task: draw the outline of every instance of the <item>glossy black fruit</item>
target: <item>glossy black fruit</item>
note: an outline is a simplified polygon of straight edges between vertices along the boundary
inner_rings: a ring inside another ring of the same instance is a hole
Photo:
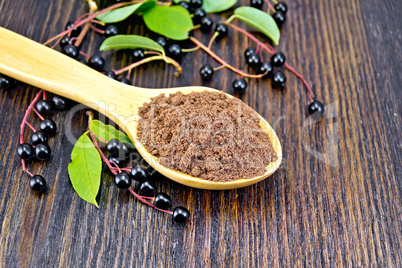
[[[12,88],[13,85],[14,87],[15,81],[14,79],[9,77],[2,74],[0,74],[0,90],[6,90]]]
[[[275,4],[274,8],[276,11],[280,11],[284,13],[285,15],[287,11],[287,5],[283,2],[277,2],[279,3]]]
[[[193,21],[195,25],[199,24],[201,23],[201,19],[205,17],[206,17],[207,14],[205,10],[201,8],[196,8],[194,11],[193,16],[194,14],[193,19]]]
[[[137,62],[145,58],[144,50],[142,49],[135,49],[133,52],[133,62]]]
[[[76,37],[80,34],[81,30],[81,27],[76,27],[72,30],[71,35],[72,37]],[[74,22],[71,21],[67,23],[65,27],[65,30],[69,30],[70,29],[74,26]]]
[[[130,175],[132,178],[133,179],[140,182],[144,182],[146,180],[147,176],[147,171],[144,167],[137,165],[132,168],[130,172]]]
[[[320,102],[316,100],[314,100],[308,107],[308,111],[309,115],[313,117],[313,118],[317,120],[318,119],[323,115],[324,111],[324,105]]]
[[[88,62],[88,66],[98,71],[103,71],[104,65],[105,65],[105,61],[103,57],[99,55],[94,55],[90,57]]]
[[[28,160],[32,158],[34,154],[34,150],[32,146],[33,145],[31,145],[27,143],[22,143],[24,144],[20,144],[17,148],[17,153],[20,158],[26,160]]]
[[[262,9],[263,4],[263,0],[250,0],[250,6],[258,9]]]
[[[168,194],[162,193],[158,193],[155,197],[154,201],[153,202],[156,207],[163,210],[168,210],[172,205],[171,199]]]
[[[128,174],[124,173],[120,173],[116,175],[114,181],[117,187],[121,189],[126,189],[130,187],[131,185],[132,180],[129,176]]]
[[[263,78],[268,78],[272,76],[273,68],[271,63],[269,62],[262,62],[258,68],[258,70],[257,68],[258,74],[263,74],[267,72],[267,74],[263,76],[265,77]]]
[[[282,11],[278,11],[276,12],[272,15],[272,16],[276,23],[279,28],[283,25],[286,20],[286,15]]]
[[[183,7],[188,10],[190,9],[190,7],[189,3],[185,1],[181,1],[181,3],[180,1],[178,5],[182,6]]]
[[[120,157],[124,158],[128,160],[131,152],[135,151],[135,149],[130,145],[126,143],[121,143],[120,150],[120,154],[119,152]]]
[[[63,48],[67,45],[69,45],[71,40],[71,39],[70,37],[66,35],[66,36],[63,37],[60,41],[60,47]]]
[[[105,33],[103,34],[107,37],[109,37],[117,35],[119,32],[118,33],[118,28],[114,25],[108,25],[105,29]]]
[[[52,100],[52,102],[53,108],[58,110],[62,110],[66,109],[67,105],[68,105],[68,101],[62,97],[55,95],[53,95]]]
[[[44,133],[48,136],[52,136],[55,135],[57,128],[57,126],[55,122],[51,119],[45,119],[40,122],[39,127],[40,131]]]
[[[228,28],[225,24],[221,23],[218,23],[215,28],[215,32],[218,32],[219,33],[218,38],[222,38],[228,35]]]
[[[285,86],[286,80],[286,76],[280,71],[276,71],[278,72],[274,72],[272,76],[272,87],[275,89],[283,89]]]
[[[77,59],[79,55],[79,48],[73,45],[69,44],[70,45],[66,45],[62,50],[63,53],[68,56],[72,58]]]
[[[251,68],[255,68],[259,67],[260,63],[260,58],[258,54],[253,53],[249,55],[250,56],[246,58],[247,65],[248,64]]]
[[[190,5],[190,9],[194,10],[201,7],[203,3],[203,0],[190,0],[189,5]]]
[[[244,55],[246,59],[252,54],[255,54],[256,53],[256,49],[252,47],[247,48],[244,52]]]
[[[38,160],[44,161],[50,159],[51,151],[50,147],[48,145],[41,143],[43,144],[37,144],[35,147],[35,155]]]
[[[208,81],[210,81],[212,79],[214,72],[214,71],[211,65],[207,64],[206,64],[202,66],[199,72],[203,80]]]
[[[160,45],[164,48],[167,46],[167,42],[165,38],[166,37],[161,36],[159,37],[154,41]],[[187,3],[186,1],[185,3]]]
[[[44,132],[40,131],[35,131],[31,136],[31,141],[33,145],[42,144],[48,143],[47,142],[48,139],[47,136]]]
[[[173,210],[173,220],[178,223],[182,223],[186,222],[189,218],[190,216],[190,212],[186,208],[179,206]]]
[[[239,78],[239,79],[234,80],[232,85],[235,92],[240,93],[238,94],[243,94],[245,91],[247,87],[247,83],[243,78]]]
[[[117,157],[119,156],[119,152],[121,147],[121,145],[119,141],[115,139],[110,139],[112,140],[109,140],[106,146],[107,151],[112,155],[112,156]]]
[[[44,178],[42,176],[38,175],[34,175],[34,176],[30,178],[29,183],[30,188],[35,191],[39,192],[43,192],[45,190],[46,186],[46,182]]]
[[[203,33],[210,33],[211,30],[213,25],[213,21],[210,17],[206,16],[201,19],[201,26],[200,28]]]
[[[141,183],[139,187],[139,194],[143,196],[151,197],[155,195],[156,191],[156,187],[153,182],[147,180],[142,182]]]
[[[105,75],[112,79],[116,79],[117,77],[117,75],[112,71],[107,71],[106,70]]]
[[[126,162],[125,159],[119,158],[119,156],[115,156],[109,155],[108,159],[109,161],[114,163],[119,167],[121,168],[125,166]],[[113,164],[112,166],[114,166]]]
[[[177,61],[180,61],[182,56],[181,47],[177,44],[174,44],[170,45],[167,52],[169,57],[170,57]]]
[[[284,64],[286,60],[286,59],[285,55],[281,52],[276,52],[273,56],[272,54],[271,60],[271,64],[275,67],[282,67]]]
[[[35,107],[36,105],[36,109],[42,116],[46,116],[51,115],[51,114],[53,110],[53,103],[51,101],[47,100],[40,100],[36,102]]]
[[[131,85],[131,81],[129,79],[125,78],[119,78],[118,81],[124,84]]]

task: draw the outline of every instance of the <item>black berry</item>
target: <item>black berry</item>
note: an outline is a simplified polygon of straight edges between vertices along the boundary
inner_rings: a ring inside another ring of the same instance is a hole
[[[188,10],[190,9],[190,7],[189,3],[185,1],[181,1],[181,3],[180,1],[178,5],[182,6],[183,7]]]
[[[133,52],[133,62],[137,62],[145,58],[144,50],[142,49],[135,49]]]
[[[14,79],[9,77],[2,74],[0,74],[0,90],[5,90],[9,89],[15,84],[15,80]]]
[[[258,54],[253,53],[249,55],[250,56],[246,58],[246,60],[247,64],[252,68],[257,68],[260,64],[260,58]]]
[[[17,147],[17,152],[18,156],[22,159],[28,160],[32,158],[34,154],[34,150],[32,146],[32,145],[25,143],[21,144]]]
[[[278,72],[273,73],[272,78],[272,87],[275,89],[283,89],[285,87],[286,77],[281,71],[276,71]]]
[[[33,145],[42,144],[48,143],[47,142],[47,136],[44,132],[40,131],[35,131],[31,136],[31,141]]]
[[[129,79],[125,78],[119,78],[118,81],[124,84],[131,85],[131,81]]]
[[[143,196],[151,197],[155,195],[156,191],[156,187],[153,182],[147,180],[142,182],[141,183],[139,187],[139,194]]]
[[[79,51],[78,47],[68,44],[70,45],[66,45],[62,50],[63,53],[68,56],[75,59],[79,56]]]
[[[45,190],[46,186],[46,182],[44,178],[42,176],[38,175],[34,175],[34,176],[30,178],[29,183],[30,188],[35,191],[39,192],[43,192]]]
[[[228,35],[228,28],[225,24],[221,23],[218,23],[215,28],[215,32],[218,32],[219,33],[218,38],[222,38]]]
[[[210,81],[212,79],[214,72],[214,71],[211,65],[207,64],[206,64],[202,66],[199,72],[203,80],[208,81]]]
[[[117,75],[112,71],[106,71],[105,74],[106,76],[112,79],[116,79],[117,77]]]
[[[118,28],[116,26],[112,25],[108,25],[105,29],[105,31],[104,35],[107,37],[109,37],[117,35],[119,32],[118,33]]]
[[[51,150],[49,146],[45,144],[41,143],[42,144],[37,144],[35,147],[35,155],[38,160],[44,161],[49,159],[51,154]]]
[[[72,30],[71,35],[72,37],[76,37],[80,34],[81,30],[81,27],[76,27]],[[70,29],[74,26],[74,22],[71,21],[67,23],[65,27],[65,30],[69,30]]]
[[[115,176],[115,180],[114,181],[117,187],[121,189],[126,189],[130,187],[132,181],[128,174],[124,173],[120,173]]]
[[[262,62],[258,68],[257,70],[259,74],[263,74],[265,73],[267,74],[263,77],[266,78],[271,77],[272,75],[273,68],[271,63],[269,62]]]
[[[40,101],[36,102],[36,110],[43,116],[47,116],[51,114],[53,110],[53,103],[51,101],[47,100],[38,100]]]
[[[85,65],[88,65],[87,61],[83,59],[80,59],[79,62]]]
[[[171,199],[170,199],[169,195],[168,195],[164,193],[158,193],[155,197],[154,202],[153,202],[156,207],[163,210],[168,210],[172,205]]]
[[[316,100],[314,100],[308,107],[308,111],[309,115],[313,117],[313,118],[317,120],[318,119],[323,115],[324,111],[324,105],[320,102]]]
[[[287,11],[287,5],[283,2],[278,2],[274,7],[276,11],[280,11],[284,13],[285,15]]]
[[[190,0],[189,4],[191,9],[194,10],[201,7],[203,3],[203,0]]]
[[[211,30],[213,25],[213,21],[210,17],[206,16],[201,19],[201,26],[200,28],[203,33],[209,33]]]
[[[60,41],[60,47],[63,48],[67,45],[69,45],[71,40],[71,39],[70,37],[66,35],[66,36],[63,37]]]
[[[40,122],[39,127],[40,131],[44,133],[48,136],[52,136],[55,135],[57,128],[57,126],[55,122],[51,119],[45,119]]]
[[[54,108],[58,110],[64,110],[67,106],[68,101],[62,97],[55,95],[54,94],[52,98],[52,102],[53,108]]]
[[[154,41],[163,47],[164,48],[166,47],[167,43],[166,39],[163,37],[161,36],[159,37]],[[186,1],[185,3],[187,3]]]
[[[105,65],[105,61],[103,57],[99,55],[94,55],[90,57],[88,62],[88,66],[98,71],[103,71],[104,65]]]
[[[240,93],[238,94],[243,94],[245,91],[247,87],[247,83],[243,78],[239,78],[239,79],[234,80],[232,85],[235,92]]]
[[[281,52],[278,52],[273,55],[272,54],[271,60],[271,64],[275,67],[282,67],[284,64],[286,60],[286,59],[285,55]]]
[[[244,51],[244,55],[246,59],[252,54],[255,54],[256,53],[256,49],[251,47],[249,48],[248,48]]]
[[[173,58],[174,60],[178,61],[180,60],[182,55],[181,48],[178,44],[171,44],[168,49],[168,53],[169,57]]]
[[[119,156],[117,156],[109,155],[108,160],[109,161],[115,163],[117,166],[121,168],[124,167],[126,162],[125,159],[119,158]]]
[[[113,156],[117,157],[119,154],[120,149],[121,145],[119,141],[115,139],[110,139],[112,140],[109,140],[106,146],[107,151]]]
[[[279,28],[283,25],[286,20],[286,16],[285,13],[281,12],[282,11],[278,11],[276,12],[272,15],[272,16],[276,23]]]
[[[146,180],[147,176],[147,170],[141,166],[137,165],[132,168],[130,172],[130,175],[132,178],[133,179],[140,182],[144,182]]]
[[[205,10],[201,8],[196,8],[198,9],[195,9],[193,14],[194,16],[193,15],[193,20],[194,24],[200,24],[202,18],[205,17],[206,17],[207,14]]]
[[[258,9],[262,9],[263,4],[263,0],[250,0],[250,6]]]
[[[178,223],[182,223],[186,222],[189,218],[190,217],[190,213],[189,213],[188,209],[184,208],[185,207],[177,206],[173,211],[173,220]]]

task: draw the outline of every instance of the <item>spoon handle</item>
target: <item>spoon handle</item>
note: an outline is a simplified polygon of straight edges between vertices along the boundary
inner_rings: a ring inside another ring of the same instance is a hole
[[[128,95],[134,95],[148,90],[122,84],[100,73],[65,55],[41,44],[4,28],[0,27],[0,73],[4,74],[26,83],[87,105],[96,110],[103,110],[105,107],[99,107],[99,103],[104,103],[105,106],[109,103],[120,103],[123,98]],[[140,98],[139,102],[145,102]]]

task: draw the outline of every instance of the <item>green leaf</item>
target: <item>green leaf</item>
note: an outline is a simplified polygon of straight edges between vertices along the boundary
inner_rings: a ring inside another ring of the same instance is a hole
[[[224,11],[234,6],[237,2],[237,0],[203,0],[203,3],[202,8],[208,13],[215,13]]]
[[[150,8],[154,7],[156,5],[156,1],[154,0],[147,0],[147,1],[131,5],[108,11],[108,12],[98,15],[96,18],[101,21],[107,23],[114,23],[119,22],[124,20],[134,13],[139,14],[137,13],[143,12]]]
[[[117,35],[108,38],[102,43],[100,47],[100,51],[115,49],[131,49],[142,48],[148,50],[158,51],[165,55],[165,52],[163,47],[151,39],[143,36],[135,35]]]
[[[186,9],[181,6],[177,5],[178,6],[156,6],[148,10],[143,14],[143,18],[146,25],[150,30],[154,32],[165,36],[174,40],[184,40],[188,38],[188,33],[194,26],[190,14]]]
[[[90,126],[90,128],[91,132],[95,135],[98,140],[104,141],[104,140],[108,141],[112,139],[116,139],[120,141],[122,143],[126,143],[134,147],[134,146],[132,142],[128,137],[127,135],[110,125],[106,125],[101,122],[101,121],[97,120],[93,120]]]
[[[71,162],[68,166],[68,173],[74,189],[81,198],[88,202],[98,206],[96,199],[99,190],[101,178],[102,164],[101,158],[97,150],[91,140],[85,132],[77,141],[71,153]]]
[[[278,45],[280,37],[280,32],[278,27],[276,23],[272,17],[267,13],[252,7],[243,6],[235,9],[234,14],[235,17],[245,22],[250,26],[255,28],[264,34],[271,39],[272,39],[275,44]]]

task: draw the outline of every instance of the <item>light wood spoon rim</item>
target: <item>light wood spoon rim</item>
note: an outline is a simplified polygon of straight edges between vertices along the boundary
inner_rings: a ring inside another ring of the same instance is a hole
[[[248,186],[263,180],[272,174],[279,168],[282,158],[282,149],[277,135],[268,123],[260,115],[260,125],[269,136],[278,159],[267,166],[265,174],[249,179],[243,179],[227,182],[215,182],[193,177],[178,171],[166,168],[158,163],[157,158],[146,151],[142,144],[137,140],[138,108],[153,97],[162,94],[169,94],[179,91],[185,94],[206,91],[221,92],[215,89],[197,86],[162,89],[153,89],[136,87],[122,84],[54,50],[4,28],[0,27],[0,72],[23,82],[84,104],[107,116],[123,129],[133,142],[141,156],[156,170],[165,176],[179,183],[197,188],[215,190],[234,189]]]

